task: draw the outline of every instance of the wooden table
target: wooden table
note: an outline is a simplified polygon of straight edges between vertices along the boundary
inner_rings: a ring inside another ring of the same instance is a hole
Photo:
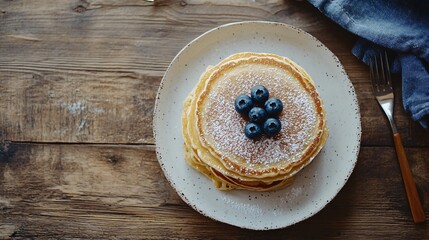
[[[194,239],[207,238],[262,239],[286,237],[293,239],[349,238],[429,239],[428,223],[413,225],[388,124],[373,96],[367,67],[350,54],[356,37],[338,26],[305,1],[189,0],[180,1],[164,0],[155,4],[139,0],[99,0],[47,1],[2,0],[0,4],[0,238],[146,238],[155,239],[178,238]],[[349,181],[333,201],[314,217],[285,229],[259,232],[236,228],[204,217],[184,203],[165,179],[156,159],[152,125],[153,107],[158,86],[169,63],[182,47],[205,31],[222,24],[248,20],[264,20],[281,22],[297,26],[315,36],[339,57],[356,89],[361,111],[363,132],[358,163]],[[398,96],[395,107],[395,116],[424,205],[427,216],[429,211],[429,132],[425,131],[404,112]],[[401,84],[397,76],[395,86],[399,97]]]

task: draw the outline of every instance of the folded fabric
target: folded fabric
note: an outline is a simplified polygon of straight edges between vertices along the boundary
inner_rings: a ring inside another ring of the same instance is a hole
[[[388,1],[378,0],[367,1],[357,0],[307,0],[328,17],[349,31],[361,37],[355,45],[352,51],[354,55],[367,64],[369,63],[369,59],[378,53],[386,49],[389,53],[389,57],[392,61],[392,71],[402,74],[402,93],[404,109],[411,114],[412,118],[421,124],[424,128],[429,129],[429,17],[429,0],[411,0],[407,1],[395,0]]]

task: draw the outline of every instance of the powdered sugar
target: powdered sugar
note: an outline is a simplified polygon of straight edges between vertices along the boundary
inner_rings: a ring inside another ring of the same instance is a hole
[[[224,203],[234,208],[240,212],[247,215],[260,215],[263,213],[263,209],[258,205],[254,203],[244,203],[240,201],[236,201],[228,197],[223,196],[222,198],[221,198]]]
[[[281,160],[295,161],[299,159],[299,155],[302,151],[309,143],[310,135],[316,127],[316,113],[314,104],[311,98],[303,91],[302,87],[295,78],[284,71],[275,67],[262,70],[261,65],[256,64],[250,69],[239,66],[222,76],[210,92],[208,98],[207,107],[203,117],[204,121],[203,131],[208,141],[217,151],[222,153],[229,158],[238,159],[245,162],[249,165],[260,164],[268,165],[277,163]],[[278,97],[283,103],[284,109],[279,118],[282,124],[282,129],[279,135],[273,138],[269,138],[265,136],[256,141],[246,138],[243,132],[245,124],[248,120],[236,112],[234,108],[234,102],[236,97],[241,94],[249,94],[251,88],[259,84],[263,85],[270,91],[270,97]]]

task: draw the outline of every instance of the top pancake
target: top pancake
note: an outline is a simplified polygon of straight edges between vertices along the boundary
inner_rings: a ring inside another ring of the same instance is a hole
[[[243,176],[255,178],[267,178],[284,175],[293,175],[292,170],[299,169],[310,162],[319,151],[325,139],[326,120],[321,101],[311,79],[303,69],[288,59],[273,54],[241,53],[230,56],[207,72],[200,83],[205,85],[200,92],[196,92],[196,129],[202,146],[230,172]],[[284,108],[278,119],[282,122],[281,132],[272,139],[265,136],[256,141],[247,139],[243,132],[244,126],[247,120],[234,110],[234,99],[241,94],[249,94],[251,88],[257,85],[263,85],[270,91],[270,97],[277,97],[283,102]]]

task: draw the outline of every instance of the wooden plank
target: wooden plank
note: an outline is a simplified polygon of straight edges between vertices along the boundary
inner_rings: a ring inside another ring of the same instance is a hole
[[[329,238],[347,239],[359,236],[370,238],[384,237],[391,238],[424,239],[429,237],[427,225],[414,226],[409,210],[393,147],[363,147],[355,171],[342,191],[326,208],[312,218],[286,229],[266,232],[248,231],[211,220],[201,215],[186,205],[169,185],[164,177],[155,157],[154,146],[136,146],[37,144],[9,144],[0,150],[0,238],[61,238],[65,236],[69,238],[144,238],[157,239],[176,238],[199,239],[209,236],[218,238],[269,239],[287,236],[292,239],[313,238]],[[429,149],[412,148],[407,150],[414,175],[424,200],[429,198],[428,165]],[[423,201],[427,214],[429,210],[429,201]]]
[[[135,73],[109,73],[74,71],[65,72],[42,72],[38,73],[24,72],[3,72],[0,76],[0,103],[0,139],[5,140],[43,142],[91,142],[114,143],[153,143],[152,130],[152,116],[153,108],[160,77]]]

